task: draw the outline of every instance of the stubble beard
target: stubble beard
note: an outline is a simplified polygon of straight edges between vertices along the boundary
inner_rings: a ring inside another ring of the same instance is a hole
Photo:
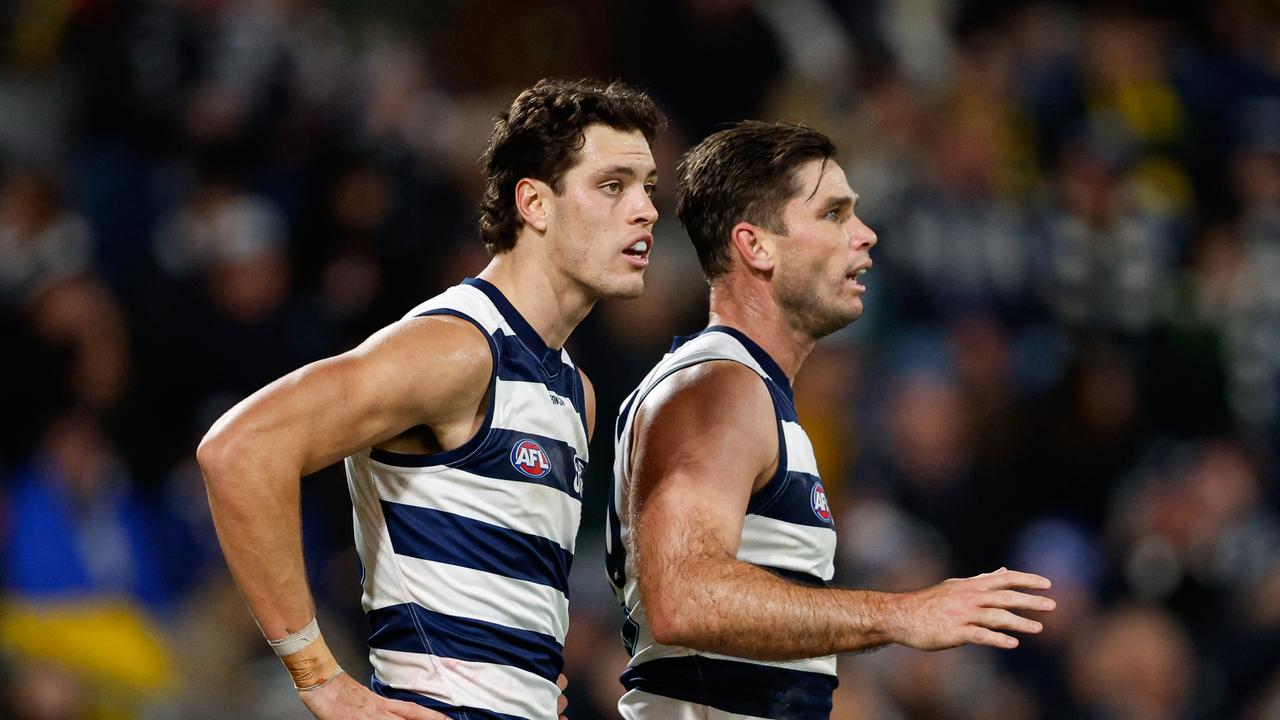
[[[792,329],[807,336],[816,341],[849,325],[860,317],[862,312],[843,307],[836,302],[828,300],[824,292],[825,286],[815,285],[812,279],[818,273],[814,273],[806,283],[803,278],[779,277],[777,287],[777,299]]]

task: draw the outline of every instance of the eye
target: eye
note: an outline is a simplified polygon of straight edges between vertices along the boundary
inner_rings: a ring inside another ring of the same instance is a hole
[[[620,194],[622,191],[622,182],[614,180],[602,184],[600,187],[608,194],[613,195]]]
[[[652,183],[646,183],[644,186],[644,190],[649,197],[653,197],[656,190],[656,184]]]
[[[840,214],[837,209],[830,210],[824,215],[824,219],[835,222],[838,222],[840,219]]]

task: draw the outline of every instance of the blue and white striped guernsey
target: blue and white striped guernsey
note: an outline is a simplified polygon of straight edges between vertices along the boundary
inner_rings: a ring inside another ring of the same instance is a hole
[[[364,573],[362,602],[370,625],[370,657],[374,670],[372,688],[381,695],[415,702],[453,717],[471,720],[555,720],[563,646],[568,624],[568,579],[581,513],[582,470],[589,454],[582,380],[566,352],[549,348],[496,287],[482,280],[471,278],[413,309],[406,317],[441,314],[463,318],[474,324],[487,336],[494,361],[491,398],[483,425],[472,440],[446,453],[413,456],[368,448],[345,459],[354,510],[355,538]],[[405,369],[430,381],[430,368]]]
[[[626,720],[646,719],[679,720],[812,720],[829,718],[837,680],[835,656],[785,662],[770,662],[731,657],[658,644],[653,638],[640,599],[634,564],[627,557],[630,453],[635,410],[650,392],[677,371],[710,360],[732,360],[752,368],[762,378],[772,398],[778,430],[780,454],[777,474],[748,502],[737,558],[764,568],[792,581],[821,586],[832,578],[836,534],[809,439],[797,421],[790,383],[775,362],[747,336],[733,328],[713,326],[694,336],[677,339],[670,351],[625,401],[616,428],[616,458],[606,534],[609,578],[624,609],[623,640],[631,659],[621,681],[627,690],[618,707]]]

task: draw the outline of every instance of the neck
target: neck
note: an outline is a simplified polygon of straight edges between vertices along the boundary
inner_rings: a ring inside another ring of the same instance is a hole
[[[562,347],[572,332],[591,310],[596,300],[562,274],[553,272],[541,263],[516,256],[517,250],[496,255],[478,276],[496,286],[550,348],[557,349]]]
[[[764,283],[736,282],[731,277],[712,283],[710,298],[710,325],[721,325],[731,327],[745,334],[760,346],[779,366],[793,385],[797,373],[816,343],[816,338],[792,328]]]

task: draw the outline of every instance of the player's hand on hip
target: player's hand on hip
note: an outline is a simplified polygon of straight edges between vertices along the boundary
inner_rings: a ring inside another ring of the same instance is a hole
[[[893,634],[896,642],[921,650],[940,650],[967,644],[985,645],[1005,649],[1017,648],[1019,641],[1006,632],[1037,634],[1044,628],[1040,622],[1023,616],[1026,612],[1049,612],[1057,605],[1051,598],[1023,591],[1043,591],[1051,588],[1051,582],[1042,576],[1000,568],[996,571],[964,579],[951,579],[932,587],[901,595]]]
[[[562,672],[558,677],[556,685],[561,692],[558,699],[557,708],[557,712],[559,716],[559,720],[567,720],[565,713],[567,708],[568,700],[564,693],[567,687],[568,681],[567,677]]]
[[[362,685],[344,672],[321,687],[298,691],[303,703],[318,720],[449,720],[446,716],[413,703],[381,697]]]

